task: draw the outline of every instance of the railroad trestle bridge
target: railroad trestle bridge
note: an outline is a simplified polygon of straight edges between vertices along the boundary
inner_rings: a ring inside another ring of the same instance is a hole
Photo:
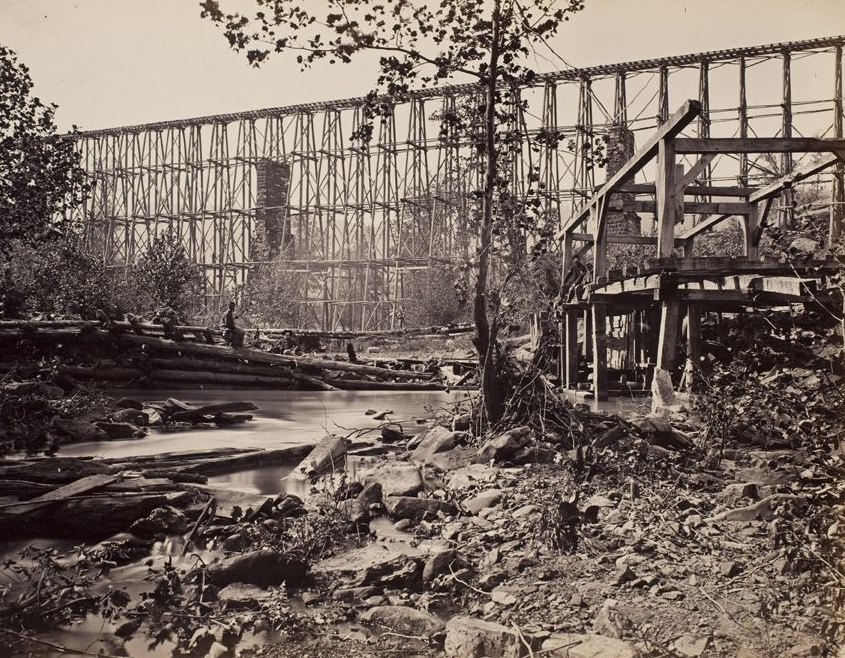
[[[411,93],[377,129],[370,144],[364,147],[349,138],[362,121],[363,97],[82,132],[77,139],[82,161],[92,183],[91,195],[79,210],[92,241],[111,265],[130,264],[157,233],[170,229],[178,233],[190,258],[204,268],[207,300],[212,306],[236,294],[254,266],[276,259],[279,273],[296,282],[299,325],[331,331],[394,328],[404,307],[414,303],[414,280],[434,268],[462,263],[474,254],[475,242],[467,228],[476,209],[470,191],[476,188],[477,171],[465,164],[472,151],[464,141],[440,139],[438,115],[453,110],[463,95],[477,92],[470,84]],[[535,84],[519,90],[527,106],[515,106],[513,121],[524,134],[521,160],[512,167],[513,189],[527,195],[529,171],[540,172],[543,210],[562,227],[589,202],[603,173],[592,163],[591,144],[597,136],[608,140],[608,179],[635,153],[637,145],[670,119],[670,109],[687,98],[697,99],[701,110],[683,133],[691,138],[843,138],[842,63],[843,36],[838,36],[580,68],[541,75]],[[699,203],[684,221],[699,222],[731,212],[727,202],[713,202],[713,187],[724,182],[750,189],[782,177],[802,165],[789,150],[777,154],[744,152],[714,161],[691,154],[681,156]],[[608,220],[610,231],[642,236],[654,230],[655,204],[618,194]],[[841,228],[845,205],[842,163],[838,163],[815,179],[831,189],[825,202],[834,234]],[[795,206],[785,194],[771,213],[789,224]],[[540,131],[563,134],[557,144],[533,139]]]

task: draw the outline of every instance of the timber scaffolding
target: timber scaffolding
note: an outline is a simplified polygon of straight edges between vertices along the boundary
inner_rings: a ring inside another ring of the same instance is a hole
[[[468,138],[441,131],[438,116],[455,111],[478,91],[474,84],[411,92],[376,129],[369,145],[348,139],[361,124],[363,97],[82,132],[75,139],[93,188],[78,216],[87,224],[89,240],[116,267],[132,263],[157,234],[170,228],[180,237],[190,258],[205,269],[207,302],[213,307],[239,293],[252,269],[275,259],[297,305],[297,327],[337,331],[392,329],[418,304],[432,271],[467,262],[477,249],[470,228],[478,208],[471,191],[478,188],[477,156]],[[701,108],[696,130],[699,137],[764,135],[825,134],[842,138],[842,51],[845,37],[836,36],[573,69],[538,76],[536,83],[519,88],[510,123],[519,136],[521,155],[510,169],[513,193],[527,199],[530,178],[540,176],[538,197],[548,226],[556,228],[592,195],[600,166],[599,140],[620,137],[629,145],[638,131],[648,132],[668,119],[671,94],[684,99],[697,93]],[[756,185],[766,177],[789,174],[793,163],[788,152],[775,164],[740,153],[735,175],[742,186]],[[833,201],[841,224],[845,194],[842,165],[835,167]],[[705,166],[702,188],[717,180],[720,172]],[[789,203],[776,213],[789,216]]]
[[[734,312],[796,303],[841,306],[841,300],[826,299],[823,290],[832,288],[834,277],[841,275],[841,264],[833,259],[821,260],[805,257],[796,263],[760,258],[760,243],[776,199],[791,192],[793,186],[845,162],[845,140],[803,137],[749,138],[684,137],[681,132],[703,113],[703,105],[690,99],[567,221],[557,236],[562,244],[564,288],[558,301],[561,340],[560,375],[566,389],[577,389],[587,381],[596,400],[608,398],[608,328],[622,328],[624,366],[648,371],[655,408],[672,404],[677,383],[671,377],[679,362],[679,345],[684,332],[686,336],[684,382],[690,385],[701,360],[701,315],[709,311]],[[691,184],[718,158],[763,153],[793,157],[796,153],[815,154],[813,159],[761,187],[697,185]],[[743,233],[743,257],[693,257],[694,239],[731,218],[738,218]],[[656,214],[654,236],[612,234],[608,229],[609,209]],[[641,264],[634,275],[624,270],[608,270],[608,246],[612,244],[652,245],[657,257]],[[654,183],[637,184],[633,180],[652,160],[656,160]],[[691,154],[699,159],[686,172],[678,157]],[[590,248],[592,252],[592,279],[580,260]],[[837,206],[831,206],[831,234],[836,227]],[[588,365],[588,377],[578,378],[581,363]],[[636,201],[639,195],[648,195],[652,200]],[[682,316],[686,317],[686,330],[682,333]]]

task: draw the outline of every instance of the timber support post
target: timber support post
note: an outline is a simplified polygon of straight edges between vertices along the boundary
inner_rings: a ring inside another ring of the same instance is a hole
[[[607,400],[608,396],[607,361],[607,308],[605,304],[595,303],[592,306],[592,328],[593,362],[592,372],[593,380],[592,384],[595,399],[599,401]]]

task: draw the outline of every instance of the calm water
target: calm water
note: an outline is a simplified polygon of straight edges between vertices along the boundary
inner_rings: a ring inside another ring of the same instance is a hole
[[[328,433],[347,435],[356,430],[375,429],[385,421],[375,421],[363,412],[371,409],[376,411],[393,410],[386,419],[401,425],[404,432],[413,434],[421,427],[415,420],[432,416],[430,410],[449,408],[452,402],[467,398],[468,392],[415,391],[405,392],[362,391],[277,391],[228,389],[224,390],[155,390],[153,399],[149,390],[121,390],[119,395],[149,402],[173,397],[197,405],[243,400],[254,402],[258,407],[253,421],[234,427],[173,432],[162,432],[152,429],[145,439],[82,443],[60,447],[59,456],[129,457],[164,453],[232,447],[274,449],[317,441]],[[294,466],[274,465],[209,478],[209,484],[250,493],[271,495],[280,492],[280,481]],[[372,432],[361,439],[376,438],[378,433]]]

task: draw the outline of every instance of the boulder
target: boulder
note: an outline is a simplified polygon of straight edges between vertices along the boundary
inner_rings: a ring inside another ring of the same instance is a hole
[[[389,605],[370,608],[359,617],[361,622],[385,627],[396,633],[420,637],[428,637],[443,630],[444,624],[440,619],[426,612],[405,606]]]
[[[633,658],[637,655],[635,649],[625,641],[596,634],[553,634],[543,642],[541,648],[544,654],[553,658]]]
[[[447,451],[457,446],[457,434],[448,430],[444,427],[436,425],[426,430],[416,437],[415,443],[416,447],[411,454],[411,460],[416,462],[427,463],[435,454]]]
[[[371,565],[364,570],[360,577],[359,585],[364,586],[376,584],[381,587],[406,588],[417,589],[421,581],[422,566],[420,561],[410,557],[402,555],[394,559]]]
[[[499,472],[499,468],[485,464],[481,464],[473,463],[450,472],[447,477],[447,488],[454,490],[458,490],[468,488],[477,484],[494,482],[498,476]]]
[[[302,560],[293,556],[279,553],[275,551],[264,549],[224,559],[219,562],[211,564],[207,570],[207,576],[212,583],[221,587],[237,582],[251,584],[261,587],[277,586],[284,582],[289,585],[302,583],[305,579],[307,574],[307,564]]]
[[[462,468],[472,463],[475,457],[475,450],[470,447],[457,447],[450,450],[432,455],[426,462],[429,465],[440,470],[448,472]]]
[[[418,521],[427,515],[435,516],[439,513],[450,515],[457,513],[457,509],[453,503],[434,499],[405,496],[389,496],[384,499],[384,503],[391,517],[395,519],[409,519]]]
[[[260,607],[262,603],[270,602],[272,596],[269,592],[253,585],[237,582],[228,585],[220,590],[217,595],[218,600],[225,609],[256,609]]]
[[[380,590],[376,587],[372,586],[366,586],[362,587],[340,588],[333,592],[332,599],[336,601],[350,603],[359,602],[371,597],[379,594]]]
[[[147,424],[149,420],[147,414],[140,410],[129,408],[121,409],[112,414],[112,420],[117,423],[126,423],[138,426],[143,426]]]
[[[115,403],[115,407],[119,409],[132,409],[140,411],[144,409],[144,405],[139,401],[134,399],[128,398],[121,398]]]
[[[485,442],[478,451],[476,457],[476,461],[482,463],[493,461],[503,461],[509,459],[530,442],[530,429],[526,426],[521,426],[512,429],[499,436]]]
[[[109,440],[108,434],[102,429],[98,427],[88,420],[83,418],[65,419],[54,417],[51,423],[54,430],[60,435],[66,438],[71,442],[96,442]]]
[[[455,616],[446,624],[445,654],[450,657],[457,658],[519,658],[523,653],[524,646],[515,630],[499,624],[463,616]]]
[[[379,464],[371,473],[366,475],[364,479],[365,483],[379,483],[384,496],[412,496],[423,490],[424,484],[420,469],[415,465],[404,463],[388,463]]]
[[[169,535],[185,533],[188,529],[188,520],[184,513],[177,509],[169,506],[153,509],[147,517],[135,521],[130,527],[130,532],[139,537],[163,537]]]
[[[380,504],[382,500],[382,487],[380,483],[376,482],[369,482],[353,501],[350,502],[347,511],[350,521],[354,524],[365,524],[369,522],[371,517],[370,514],[371,507]]]
[[[482,509],[495,506],[500,502],[503,496],[503,492],[498,489],[491,489],[483,492],[463,501],[462,505],[467,511],[473,514],[478,514]]]
[[[442,574],[447,574],[457,570],[468,567],[468,561],[455,549],[447,549],[434,554],[426,562],[423,569],[422,576],[423,582],[429,582],[433,580],[438,576]]]
[[[129,423],[121,422],[111,422],[102,421],[94,423],[96,427],[104,431],[107,436],[108,440],[117,440],[135,438],[141,438],[146,435],[146,431],[135,426]]]

